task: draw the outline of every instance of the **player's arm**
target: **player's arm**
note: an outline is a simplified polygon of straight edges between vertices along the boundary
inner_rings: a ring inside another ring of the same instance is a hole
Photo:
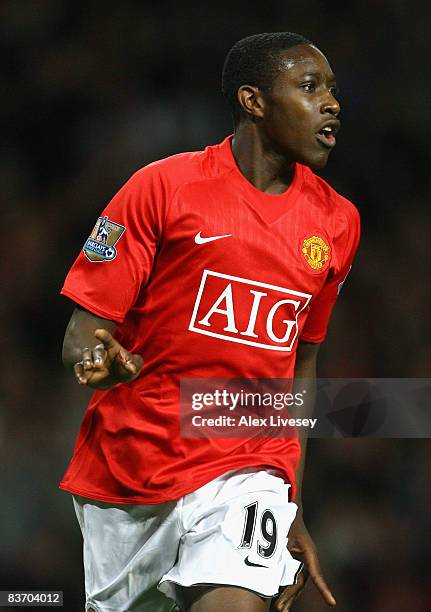
[[[306,580],[310,576],[326,602],[332,606],[336,604],[335,599],[322,575],[315,545],[304,523],[303,517],[302,494],[302,486],[308,437],[304,436],[299,439],[301,447],[301,455],[296,474],[297,489],[294,501],[298,506],[297,515],[288,533],[288,548],[294,557],[299,557],[304,562],[305,568],[298,577],[297,584],[285,588],[272,605],[271,610],[282,612],[287,612],[292,609],[292,605],[305,586]],[[298,386],[294,391],[306,391],[304,405],[296,412],[291,408],[291,417],[310,418],[313,412],[314,404],[317,356],[320,347],[319,343],[300,342],[297,349],[294,377]]]
[[[298,414],[292,416],[304,418],[309,418],[313,415],[315,392],[315,387],[317,358],[320,346],[320,343],[303,342],[299,342],[296,355],[294,378],[296,382],[294,386],[299,385],[298,391],[303,392],[305,389],[304,401],[304,405],[298,409]],[[294,501],[298,506],[298,512],[302,512],[302,486],[308,437],[304,434],[299,440],[301,447],[301,454],[299,463],[296,472],[296,493]]]
[[[99,317],[77,306],[74,311],[67,327],[63,344],[63,362],[66,367],[72,369],[78,383],[96,389],[109,389],[117,384],[132,381],[138,376],[142,368],[143,361],[140,355],[130,353],[112,337],[118,325],[113,321]]]

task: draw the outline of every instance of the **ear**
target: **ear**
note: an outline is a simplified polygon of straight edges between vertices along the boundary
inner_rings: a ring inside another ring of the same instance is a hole
[[[245,114],[253,120],[254,118],[259,119],[263,118],[264,114],[264,99],[261,91],[256,86],[243,85],[238,89],[237,98],[240,105]]]

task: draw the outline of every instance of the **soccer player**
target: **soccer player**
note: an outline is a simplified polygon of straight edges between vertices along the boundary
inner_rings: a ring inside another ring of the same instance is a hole
[[[223,91],[234,113],[234,135],[203,151],[179,154],[145,166],[130,178],[104,210],[67,277],[62,292],[76,304],[65,335],[63,358],[79,383],[95,390],[80,430],[71,462],[60,486],[72,494],[84,541],[86,610],[163,612],[171,609],[175,598],[179,609],[194,612],[261,612],[269,610],[290,610],[309,573],[328,605],[336,602],[321,573],[315,547],[303,521],[301,490],[306,441],[296,438],[185,438],[180,437],[179,384],[184,378],[315,378],[317,356],[340,287],[350,269],[359,239],[359,218],[356,208],[310,170],[324,167],[336,142],[340,111],[334,75],[323,53],[301,35],[283,32],[253,35],[237,42],[228,54],[223,69]],[[291,554],[303,557],[306,569],[301,573],[302,564]]]

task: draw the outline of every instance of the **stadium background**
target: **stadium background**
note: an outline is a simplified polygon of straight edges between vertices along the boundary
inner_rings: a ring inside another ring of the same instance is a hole
[[[60,347],[72,305],[58,295],[64,276],[106,202],[135,169],[162,156],[220,141],[231,129],[229,113],[220,93],[220,73],[225,53],[239,37],[260,31],[291,30],[303,33],[325,51],[337,75],[341,90],[343,127],[337,148],[322,175],[361,208],[364,235],[358,257],[337,309],[320,360],[320,376],[425,377],[430,376],[429,205],[429,136],[431,127],[429,66],[430,42],[426,28],[431,18],[429,3],[394,0],[339,2],[298,1],[234,2],[84,2],[5,0],[0,4],[0,58],[4,83],[0,106],[3,118],[0,181],[2,196],[1,269],[2,363],[0,370],[0,588],[64,589],[67,612],[81,609],[82,592],[81,543],[69,496],[57,490],[57,483],[66,466],[88,396],[60,366]],[[324,571],[344,612],[431,611],[430,441],[420,439],[311,441],[305,489],[307,522],[319,548]],[[297,611],[325,609],[314,589],[308,586]]]

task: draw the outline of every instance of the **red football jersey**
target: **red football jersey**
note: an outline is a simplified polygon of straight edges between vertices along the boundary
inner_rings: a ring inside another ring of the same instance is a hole
[[[322,342],[339,289],[349,270],[359,241],[359,216],[355,207],[306,167],[297,163],[293,182],[285,194],[273,195],[258,191],[240,172],[232,155],[231,137],[200,152],[179,154],[151,164],[136,172],[106,207],[66,279],[62,293],[96,315],[119,323],[115,336],[130,352],[142,354],[145,366],[136,381],[94,393],[82,423],[71,462],[60,487],[86,497],[114,503],[158,503],[179,498],[225,472],[247,466],[265,466],[279,469],[295,491],[295,471],[300,455],[299,440],[278,438],[185,439],[179,435],[179,381],[184,378],[293,378],[297,341]]]

